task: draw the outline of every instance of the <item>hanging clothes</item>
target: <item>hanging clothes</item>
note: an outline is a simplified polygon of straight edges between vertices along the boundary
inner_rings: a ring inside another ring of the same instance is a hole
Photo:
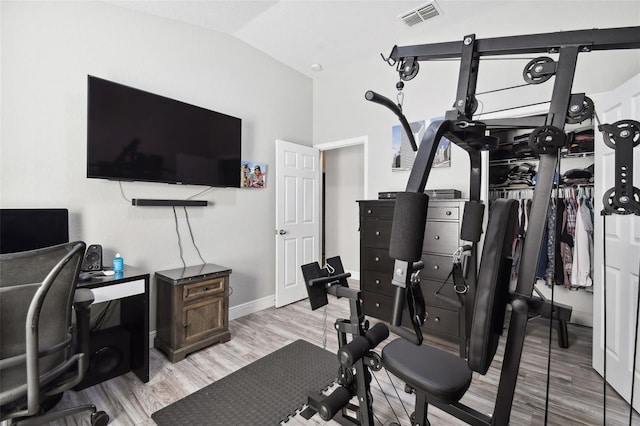
[[[578,211],[576,217],[576,224],[574,238],[574,249],[571,278],[570,282],[572,287],[591,287],[593,284],[591,276],[593,245],[593,240],[589,233],[593,234],[593,224],[591,221],[591,214],[584,198],[581,198],[578,204]]]
[[[584,288],[590,291],[593,285],[593,203],[590,190],[579,190],[577,195],[573,187],[568,188],[560,188],[558,200],[553,200],[549,205],[536,276],[546,281],[547,286],[556,285],[562,285],[567,288],[574,289]],[[516,279],[521,260],[522,252],[527,233],[527,228],[532,201],[529,193],[523,195],[520,190],[495,189],[490,192],[490,201],[499,198],[509,198],[518,200],[518,214],[517,231],[512,244],[512,279]]]

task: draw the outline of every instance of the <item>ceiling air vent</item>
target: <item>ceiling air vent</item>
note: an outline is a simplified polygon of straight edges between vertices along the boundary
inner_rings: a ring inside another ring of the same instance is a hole
[[[435,1],[432,1],[402,14],[399,17],[403,22],[409,26],[413,26],[415,25],[442,14],[440,8]]]

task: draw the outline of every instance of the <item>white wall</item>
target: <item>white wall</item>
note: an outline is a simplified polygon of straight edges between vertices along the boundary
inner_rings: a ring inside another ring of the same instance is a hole
[[[106,265],[116,251],[122,253],[126,263],[152,272],[181,266],[172,208],[134,207],[124,200],[116,182],[86,178],[86,81],[89,74],[242,118],[243,159],[274,165],[274,140],[280,138],[308,145],[312,143],[312,81],[233,37],[97,2],[22,2],[2,1],[1,6],[1,64],[2,121],[0,153],[0,204],[4,208],[66,207],[71,213],[71,238],[104,245]],[[198,198],[209,200],[213,205],[206,208],[190,208],[189,214],[196,241],[206,261],[231,267],[231,307],[270,297],[274,292],[274,184],[267,179],[267,189],[215,189]],[[127,198],[185,199],[206,187],[143,183],[122,183]],[[191,243],[183,211],[178,209],[185,260],[188,266],[201,263]],[[151,330],[155,329],[155,296],[152,292]],[[283,88],[297,96],[282,98]]]

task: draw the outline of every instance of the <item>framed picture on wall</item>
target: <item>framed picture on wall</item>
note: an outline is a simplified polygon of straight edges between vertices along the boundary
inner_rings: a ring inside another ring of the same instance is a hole
[[[260,188],[264,188],[266,185],[266,177],[267,167],[265,163],[260,163],[248,161],[241,161],[241,171],[240,169],[241,177],[241,187]]]
[[[437,148],[432,167],[436,168],[451,167],[451,142],[447,139],[443,137],[440,141]],[[445,117],[438,117],[432,118],[429,122],[429,124],[436,120],[443,120]]]
[[[392,126],[392,171],[410,170],[412,168],[415,158],[416,153],[413,150],[406,134],[400,125]],[[409,123],[411,129],[415,140],[418,145],[426,129],[424,120],[420,121]]]

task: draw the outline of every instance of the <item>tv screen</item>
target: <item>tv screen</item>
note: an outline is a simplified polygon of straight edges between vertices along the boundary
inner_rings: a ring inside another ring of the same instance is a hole
[[[69,242],[68,227],[68,209],[0,209],[0,253],[12,253],[47,247]]]
[[[87,172],[87,177],[117,180],[157,182],[214,186],[219,187],[240,187],[241,137],[241,119],[88,75]]]

